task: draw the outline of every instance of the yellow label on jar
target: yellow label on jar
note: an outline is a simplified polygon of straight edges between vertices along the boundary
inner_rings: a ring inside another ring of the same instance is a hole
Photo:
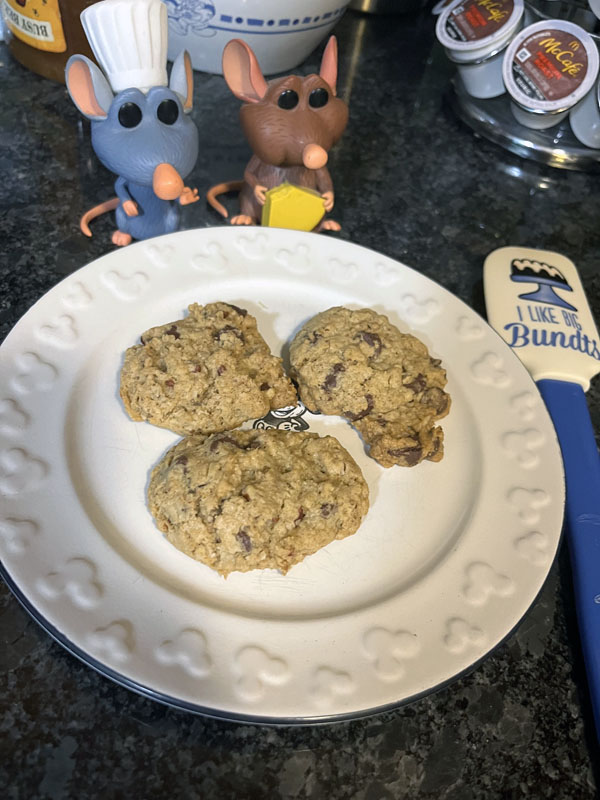
[[[18,38],[30,46],[40,50],[52,52],[64,52],[66,48],[66,41],[64,35],[59,7],[58,0],[2,0],[2,12],[6,23],[11,32]]]

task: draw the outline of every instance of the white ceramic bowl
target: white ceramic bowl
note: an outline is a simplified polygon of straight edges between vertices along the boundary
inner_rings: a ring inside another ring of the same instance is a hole
[[[185,48],[190,54],[194,69],[222,75],[221,57],[225,44],[233,38],[241,38],[252,48],[265,75],[274,74],[292,69],[305,60],[342,16],[350,0],[164,0],[168,10],[169,28],[168,59],[172,60]]]

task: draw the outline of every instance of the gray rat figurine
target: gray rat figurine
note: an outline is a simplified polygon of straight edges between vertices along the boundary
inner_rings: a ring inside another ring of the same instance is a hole
[[[193,76],[191,61],[186,51],[182,52],[173,64],[169,86],[166,85],[166,47],[167,27],[166,6],[157,0],[126,0],[130,14],[124,14],[124,1],[104,0],[91,6],[82,13],[82,22],[92,49],[99,62],[107,65],[110,82],[94,63],[82,55],[73,55],[66,64],[66,83],[70,96],[82,114],[91,120],[91,134],[94,151],[104,166],[118,175],[115,185],[117,197],[86,212],[79,223],[82,231],[90,237],[89,221],[104,211],[116,209],[117,228],[112,237],[113,243],[120,246],[129,244],[132,239],[144,239],[178,230],[180,217],[179,206],[198,201],[198,192],[185,186],[184,179],[192,171],[198,156],[198,129],[188,115],[192,108]],[[140,29],[145,31],[147,42],[137,33]]]
[[[337,68],[337,42],[333,35],[329,40],[323,55],[319,73],[304,77],[289,75],[266,83],[253,50],[243,40],[233,39],[225,46],[223,56],[223,71],[226,82],[235,96],[245,102],[240,111],[240,118],[243,130],[254,154],[245,169],[243,182],[222,183],[211,188],[207,194],[208,203],[224,216],[228,216],[226,209],[216,198],[220,193],[240,189],[240,213],[230,219],[233,225],[251,225],[260,221],[267,191],[285,182],[317,191],[322,195],[325,211],[330,212],[334,204],[333,184],[326,165],[330,148],[341,138],[348,120],[348,108],[346,103],[336,96]],[[330,219],[324,219],[316,230],[340,230],[340,224]]]

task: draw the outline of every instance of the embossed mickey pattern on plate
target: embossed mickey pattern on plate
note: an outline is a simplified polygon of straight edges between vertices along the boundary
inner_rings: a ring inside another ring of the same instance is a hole
[[[510,489],[507,495],[508,504],[516,510],[519,517],[525,524],[537,524],[541,515],[541,510],[550,503],[550,498],[546,491],[537,488],[529,489],[522,487],[515,487]]]
[[[91,609],[98,605],[104,591],[103,587],[98,581],[96,565],[84,558],[72,558],[63,565],[41,577],[37,579],[36,584],[37,590],[47,598],[55,600],[61,597],[66,597],[76,606],[82,609]]]
[[[457,321],[456,330],[458,337],[464,341],[476,341],[482,339],[485,335],[485,327],[483,321],[473,317],[474,316],[460,316]]]
[[[471,364],[471,372],[474,379],[483,384],[498,388],[504,388],[510,384],[510,378],[506,370],[503,359],[494,352],[485,352],[482,356]]]
[[[478,606],[486,603],[491,596],[506,597],[514,592],[515,586],[511,578],[495,571],[491,565],[485,562],[473,562],[466,568],[466,580],[463,586],[463,592],[468,603]]]
[[[174,638],[163,641],[155,650],[156,659],[160,662],[167,665],[177,665],[194,678],[203,678],[211,672],[212,664],[205,635],[199,629],[183,629]]]
[[[36,352],[25,352],[16,357],[17,374],[10,379],[10,383],[15,391],[24,394],[37,391],[49,391],[57,380],[58,374],[58,370],[56,366],[43,360]]]
[[[290,672],[289,667],[283,658],[272,655],[262,648],[254,645],[250,645],[242,648],[237,654],[234,660],[234,670],[236,674],[236,691],[239,697],[248,702],[255,702],[263,698],[269,686],[276,686],[286,683],[290,678]]]
[[[148,274],[140,271],[130,274],[124,274],[115,270],[112,270],[102,275],[101,279],[103,283],[117,299],[129,302],[136,300],[145,292],[150,279]]]
[[[310,272],[312,267],[311,252],[307,245],[301,245],[293,249],[287,249],[283,248],[276,253],[276,260],[288,273],[296,275],[305,275]]]
[[[30,454],[24,449],[15,447],[0,452],[0,492],[9,495],[16,495],[33,491],[45,478],[49,469],[47,464],[40,459]]]
[[[274,229],[225,227],[183,232],[118,249],[67,278],[29,311],[0,348],[0,468],[0,552],[3,574],[32,611],[64,645],[111,677],[174,705],[238,719],[304,722],[356,716],[402,702],[445,683],[482,658],[512,630],[537,595],[558,547],[564,492],[561,463],[553,427],[533,383],[516,358],[479,316],[442,288],[399,262],[332,237]],[[220,300],[243,304],[254,316],[274,352],[285,355],[288,338],[312,315],[334,305],[377,308],[423,339],[447,371],[453,408],[444,420],[445,454],[442,462],[385,470],[369,458],[355,430],[342,419],[310,414],[302,405],[272,412],[256,425],[337,436],[359,464],[370,486],[371,508],[358,533],[321,550],[282,576],[273,570],[231,574],[226,580],[173,548],[156,529],[144,503],[148,472],[178,437],[165,430],[129,420],[119,401],[117,380],[124,350],[147,328],[176,318],[190,303]]]
[[[6,398],[0,401],[0,433],[10,436],[16,436],[25,429],[29,423],[29,415],[23,409],[17,401],[11,398]]]
[[[534,428],[527,428],[529,429],[514,431],[507,431],[501,438],[501,442],[504,449],[523,469],[532,469],[539,465],[540,457],[539,451],[544,442],[544,436],[540,431]]]
[[[127,661],[131,656],[135,647],[135,636],[132,624],[127,620],[119,620],[108,623],[105,627],[96,628],[85,637],[89,647],[96,656],[104,657],[111,662],[121,663]]]
[[[34,521],[27,519],[0,518],[0,554],[2,551],[2,545],[7,553],[14,556],[20,556],[25,554],[34,541],[35,537],[39,534],[39,527]]]
[[[322,707],[326,707],[332,704],[337,696],[349,695],[356,691],[356,683],[350,674],[342,670],[338,670],[325,666],[321,666],[314,671],[309,691],[310,696],[315,705]]]
[[[68,314],[62,314],[39,326],[37,333],[39,339],[49,344],[59,348],[71,348],[76,344],[79,338],[79,334],[75,320],[73,316]]]
[[[404,294],[400,296],[401,316],[410,323],[421,326],[430,322],[436,315],[440,313],[440,307],[439,303],[436,299],[429,297],[419,299],[412,294]]]
[[[443,641],[446,647],[451,653],[456,654],[463,653],[467,648],[478,648],[485,639],[485,634],[483,630],[477,626],[471,624],[466,620],[462,618],[452,618],[447,621],[443,637]]]
[[[165,242],[161,238],[148,241],[144,245],[144,251],[150,263],[160,269],[166,269],[173,263],[175,256],[175,249],[172,245],[163,243]]]
[[[221,245],[217,242],[211,242],[206,243],[204,249],[200,250],[193,255],[191,259],[192,266],[196,269],[207,274],[218,275],[224,274],[229,264],[229,259],[225,254]]]
[[[72,309],[76,310],[85,308],[89,306],[93,299],[92,293],[90,291],[82,282],[78,281],[71,286],[63,298],[64,305]]]
[[[392,681],[400,679],[408,667],[408,662],[419,654],[421,647],[417,635],[405,630],[391,631],[383,627],[376,627],[366,632],[363,638],[363,646],[369,660],[373,662],[373,667],[377,677],[384,681]]]

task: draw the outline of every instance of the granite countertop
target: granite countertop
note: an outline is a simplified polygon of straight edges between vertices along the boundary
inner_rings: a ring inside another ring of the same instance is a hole
[[[3,797],[12,800],[113,797],[168,798],[316,798],[469,800],[473,798],[595,798],[599,762],[577,633],[568,556],[564,543],[542,592],[513,635],[469,674],[415,703],[365,719],[318,727],[264,727],[209,719],[168,708],[110,682],[61,648],[29,617],[3,583],[0,589],[0,698],[0,783]],[[452,70],[434,39],[434,19],[428,12],[402,17],[368,17],[349,11],[336,28],[340,49],[340,93],[350,101],[350,126],[329,160],[336,190],[336,217],[344,227],[339,236],[403,261],[438,282],[483,314],[482,263],[495,247],[518,244],[562,251],[576,262],[596,317],[600,320],[600,195],[597,176],[548,168],[521,159],[477,137],[454,116],[445,99]],[[81,236],[76,222],[83,210],[112,195],[112,177],[94,158],[88,130],[64,89],[24,70],[0,47],[0,166],[1,182],[0,334],[3,338],[28,308],[63,277],[110,250],[111,220],[98,220],[92,240]],[[188,184],[202,188],[241,177],[249,152],[237,124],[239,103],[229,94],[222,77],[196,73],[194,117],[201,130],[201,155]],[[183,228],[221,225],[221,220],[203,201],[184,210]],[[600,384],[595,379],[588,397],[596,431],[600,433]],[[319,52],[300,69],[307,73],[317,68]]]

